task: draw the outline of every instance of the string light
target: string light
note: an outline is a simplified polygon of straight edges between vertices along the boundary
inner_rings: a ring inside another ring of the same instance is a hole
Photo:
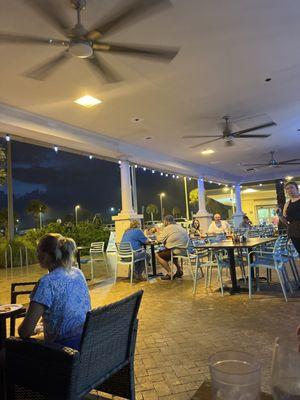
[[[177,174],[176,179],[179,179],[179,176]]]
[[[168,177],[168,173],[166,173],[165,176]]]
[[[172,176],[173,180],[175,177],[174,173]]]
[[[160,174],[162,177],[164,175],[162,171]]]

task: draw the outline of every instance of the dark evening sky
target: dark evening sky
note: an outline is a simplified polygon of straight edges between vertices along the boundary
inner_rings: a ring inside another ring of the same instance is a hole
[[[51,149],[19,142],[12,142],[14,206],[20,216],[24,226],[32,225],[32,218],[26,216],[25,209],[30,199],[39,199],[45,202],[49,207],[45,217],[51,219],[62,218],[64,215],[74,213],[74,206],[79,203],[81,207],[94,213],[101,213],[107,219],[110,213],[110,208],[113,207],[117,209],[121,207],[119,164],[93,158],[92,160],[85,156],[60,151],[56,153]],[[183,179],[176,180],[171,177],[161,177],[158,173],[152,174],[150,170],[145,171],[138,167],[137,172],[137,183],[139,211],[150,203],[155,203],[159,208],[159,198],[158,193],[165,192],[164,207],[169,211],[175,206],[179,207],[184,215],[184,198]],[[4,186],[0,192],[0,208],[7,207],[6,190]],[[196,181],[188,181],[189,191],[196,186]]]

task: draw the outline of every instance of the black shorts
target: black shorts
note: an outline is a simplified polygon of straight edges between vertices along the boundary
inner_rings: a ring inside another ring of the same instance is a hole
[[[162,250],[157,253],[159,257],[166,261],[170,261],[171,259],[171,249],[166,249]]]

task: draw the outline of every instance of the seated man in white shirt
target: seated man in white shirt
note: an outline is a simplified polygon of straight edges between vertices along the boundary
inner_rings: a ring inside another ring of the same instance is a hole
[[[185,249],[188,245],[189,237],[187,231],[175,222],[173,215],[168,215],[163,219],[164,227],[157,235],[157,241],[158,241],[164,244],[165,248],[164,250],[159,251],[156,255],[157,260],[163,267],[168,273],[160,279],[167,280],[171,280],[171,275],[170,277],[171,272],[170,267],[168,263],[171,259],[171,249],[173,249],[174,256],[187,253]],[[177,271],[173,277],[176,278],[181,278],[183,274],[182,270],[178,263],[178,259],[174,258],[174,263],[177,267]]]
[[[221,219],[221,215],[217,213],[214,216],[214,220],[210,225],[208,229],[208,234],[212,235],[225,234],[229,234],[230,228],[229,224],[226,221],[222,220]]]

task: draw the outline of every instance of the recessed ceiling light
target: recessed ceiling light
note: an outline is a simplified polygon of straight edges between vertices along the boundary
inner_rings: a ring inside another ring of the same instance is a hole
[[[85,96],[79,98],[73,101],[76,103],[87,108],[90,108],[103,102],[102,101],[96,98],[89,95],[85,95]]]
[[[207,155],[215,153],[216,152],[212,149],[206,149],[205,151],[204,149],[201,153],[201,154],[206,155]]]

